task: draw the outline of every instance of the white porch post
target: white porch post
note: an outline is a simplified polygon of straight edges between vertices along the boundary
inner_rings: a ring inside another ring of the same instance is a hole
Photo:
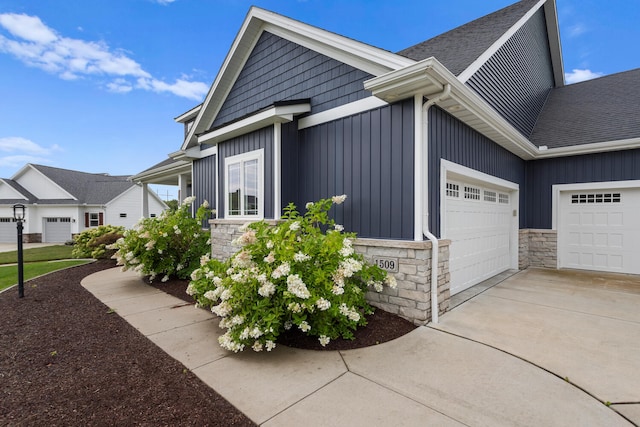
[[[178,177],[178,184],[179,188],[178,199],[179,203],[183,203],[181,202],[186,198],[190,196],[188,193],[188,175],[186,174],[179,174]]]
[[[281,127],[281,123],[277,122],[274,125],[273,152],[274,160],[273,158],[274,190],[274,219],[278,221],[281,217],[281,140],[282,134]]]
[[[149,211],[148,194],[149,190],[148,185],[147,183],[142,183],[142,217],[144,218],[148,218],[149,216]]]

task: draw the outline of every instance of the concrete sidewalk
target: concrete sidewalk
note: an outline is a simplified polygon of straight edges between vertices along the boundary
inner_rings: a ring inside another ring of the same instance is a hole
[[[430,327],[420,327],[399,339],[373,347],[346,351],[320,352],[295,349],[279,346],[272,353],[247,351],[237,354],[229,353],[218,346],[217,339],[223,332],[212,314],[146,285],[137,275],[112,269],[89,275],[81,284],[161,348],[196,374],[206,383],[258,424],[268,426],[304,425],[309,426],[423,426],[428,425],[449,426],[513,426],[517,425],[554,426],[627,426],[632,425],[615,411],[573,385],[528,362],[486,345]]]

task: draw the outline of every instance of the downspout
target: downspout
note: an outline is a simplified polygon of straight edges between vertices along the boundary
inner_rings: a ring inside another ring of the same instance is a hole
[[[422,101],[422,95],[416,95],[414,102],[416,113],[419,119],[416,124],[416,132],[419,136],[418,142],[415,149],[417,171],[416,175],[421,182],[416,187],[416,192],[420,198],[420,208],[415,211],[420,211],[421,217],[421,233],[432,243],[431,270],[431,303],[432,323],[438,323],[439,312],[438,295],[438,277],[439,247],[438,240],[429,230],[428,176],[428,163],[429,159],[428,150],[429,141],[428,112],[430,107],[450,96],[451,89],[450,84],[446,84],[441,92],[434,95],[423,104]],[[423,182],[425,187],[424,192],[422,189]]]

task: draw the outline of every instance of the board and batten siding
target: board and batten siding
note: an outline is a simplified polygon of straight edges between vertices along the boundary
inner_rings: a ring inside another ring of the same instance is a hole
[[[216,128],[267,107],[279,101],[311,99],[311,113],[316,113],[371,96],[363,87],[363,81],[374,76],[268,32],[263,32],[224,102],[211,127]]]
[[[535,160],[527,163],[527,179],[526,204],[528,208],[528,216],[525,228],[542,229],[552,229],[552,185],[559,184],[635,180],[640,180],[640,149],[633,150],[627,150],[567,157]]]
[[[533,130],[538,116],[543,107],[551,88],[555,86],[554,81],[543,7],[501,47],[466,83],[475,91],[512,125],[524,135],[529,136]]]
[[[226,204],[225,183],[226,178],[225,171],[225,158],[253,151],[264,148],[263,166],[264,190],[264,219],[273,219],[274,215],[273,205],[274,201],[273,156],[273,126],[269,126],[258,130],[223,142],[218,145],[218,165],[219,175],[218,190],[220,195],[219,200],[219,205],[217,211],[217,218],[224,218],[224,213]]]
[[[524,189],[525,177],[525,161],[516,156],[486,137],[437,107],[430,107],[429,112],[429,154],[428,177],[429,221],[430,232],[440,238],[440,192],[442,185],[440,177],[441,169],[440,159],[445,159],[461,165],[520,185],[520,189]],[[519,202],[520,216],[520,228],[524,223],[524,199],[521,194]]]
[[[342,194],[348,195],[347,201],[343,205],[333,206],[331,213],[338,224],[343,224],[346,230],[356,232],[360,238],[413,239],[413,211],[414,189],[413,173],[414,131],[413,99],[347,117],[300,131],[299,139],[295,149],[297,174],[290,170],[286,174],[298,178],[293,182],[287,182],[296,189],[287,189],[287,194],[296,194],[296,205],[303,208],[307,202]],[[283,147],[283,152],[291,146],[288,140]]]
[[[215,191],[217,179],[216,174],[216,169],[217,155],[213,155],[199,159],[198,159],[193,162],[192,182],[192,193],[196,198],[193,205],[197,209],[206,200],[209,204],[210,209],[217,209],[217,203]],[[208,223],[206,220],[203,226],[208,227]]]

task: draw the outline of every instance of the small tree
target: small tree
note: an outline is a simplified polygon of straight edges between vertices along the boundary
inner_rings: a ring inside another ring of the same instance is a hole
[[[210,252],[210,241],[207,231],[202,229],[201,224],[204,218],[209,216],[211,212],[206,201],[198,208],[195,218],[191,217],[190,207],[196,197],[189,197],[175,210],[165,210],[160,217],[152,218],[142,218],[133,229],[125,231],[123,238],[119,239],[113,246],[117,251],[115,255],[118,265],[122,265],[124,270],[132,269],[153,280],[158,276],[162,276],[162,281],[166,281],[171,277],[185,279],[189,277],[192,271],[199,267],[201,257]]]

